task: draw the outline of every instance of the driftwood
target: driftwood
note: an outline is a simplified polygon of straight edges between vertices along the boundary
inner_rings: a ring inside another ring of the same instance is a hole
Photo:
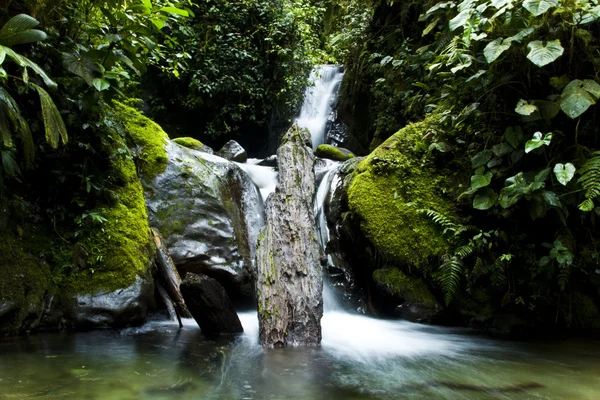
[[[157,264],[160,275],[160,279],[168,296],[174,304],[175,310],[180,317],[191,318],[192,316],[187,307],[184,300],[179,287],[182,281],[164,243],[164,239],[157,230],[152,229],[153,236],[157,251]]]
[[[183,326],[179,313],[175,309],[174,305],[171,299],[166,291],[160,283],[156,283],[156,287],[161,298],[166,307],[171,320],[177,320],[181,329]]]

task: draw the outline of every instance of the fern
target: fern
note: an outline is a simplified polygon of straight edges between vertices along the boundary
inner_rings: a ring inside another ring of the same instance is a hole
[[[441,286],[442,291],[444,294],[444,298],[447,306],[453,300],[460,287],[460,281],[464,265],[460,259],[454,256],[446,255],[442,257],[442,263],[439,268],[437,279]]]
[[[460,224],[454,223],[450,218],[443,214],[434,210],[430,209],[418,209],[417,212],[424,214],[428,217],[435,223],[439,225],[443,228],[443,233],[445,234],[449,232],[452,232],[454,236],[458,236],[464,232],[471,231],[475,229],[473,226],[468,226]]]
[[[600,196],[600,151],[592,152],[592,157],[586,161],[586,162],[579,170],[581,176],[578,180],[585,192],[586,200],[579,205],[579,209],[586,212],[591,211],[594,207],[593,200]]]
[[[569,281],[571,270],[570,266],[565,266],[560,268],[557,278],[558,278],[558,283],[561,289],[561,291],[565,291]]]

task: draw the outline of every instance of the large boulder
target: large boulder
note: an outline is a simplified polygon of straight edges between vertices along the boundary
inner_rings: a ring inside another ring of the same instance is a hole
[[[185,271],[207,274],[219,280],[234,299],[253,297],[255,269],[254,262],[256,239],[263,222],[262,198],[259,191],[246,173],[236,164],[225,159],[167,142],[164,147],[168,158],[164,171],[151,178],[143,180],[150,223],[162,233],[171,256],[177,267]]]
[[[215,154],[230,161],[245,163],[248,157],[245,149],[238,143],[236,141],[230,140]]]
[[[442,308],[424,282],[420,279],[404,273],[396,269],[388,268],[374,271],[373,276],[373,281],[375,289],[374,301],[380,312],[388,316],[397,316],[413,322],[425,322],[429,323],[434,322],[436,318],[442,310]]]
[[[225,290],[216,280],[204,275],[200,275],[188,273],[181,285],[180,289],[189,310],[204,334],[210,337],[221,335],[225,335],[239,333],[243,332],[243,328],[232,304]]]
[[[282,346],[304,344],[318,344],[321,340],[321,320],[323,309],[322,291],[323,285],[319,243],[315,233],[315,221],[313,207],[315,188],[314,161],[308,132],[295,126],[291,128],[283,139],[277,154],[279,173],[279,179],[275,192],[266,200],[266,227],[261,231],[257,252],[257,285],[260,342],[265,345]]]
[[[204,144],[198,140],[194,138],[188,137],[180,137],[172,140],[173,142],[185,147],[195,150],[211,154],[215,154],[212,148]]]

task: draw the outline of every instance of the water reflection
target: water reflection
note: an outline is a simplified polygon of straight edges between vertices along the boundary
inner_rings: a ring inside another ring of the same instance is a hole
[[[207,341],[192,321],[186,321],[183,331],[171,322],[152,322],[141,328],[71,334],[44,334],[0,340],[0,399],[41,398],[85,399],[410,399],[597,399],[600,392],[600,343],[590,341],[572,341],[557,343],[522,344],[484,339],[466,332],[399,322],[376,320],[344,313],[328,312],[323,319],[323,347],[278,349],[263,349],[257,345],[257,325],[255,313],[245,313],[240,316],[247,333],[231,341]]]

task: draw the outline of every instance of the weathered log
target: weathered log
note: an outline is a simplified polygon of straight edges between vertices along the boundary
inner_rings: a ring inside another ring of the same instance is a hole
[[[260,344],[276,346],[320,344],[321,338],[321,319],[323,311],[322,288],[323,290],[322,269],[320,262],[320,248],[316,234],[313,207],[315,188],[314,159],[308,132],[295,126],[291,128],[283,139],[277,154],[279,178],[276,190],[266,201],[266,225],[259,236],[257,252],[257,286]]]
[[[156,287],[161,298],[166,307],[171,320],[177,320],[181,329],[183,326],[179,313],[175,309],[174,304],[166,291],[159,282],[158,284],[157,282]]]
[[[239,333],[243,332],[243,328],[232,303],[224,288],[214,279],[204,275],[187,273],[186,277],[180,287],[183,296],[191,312],[193,317],[201,328],[203,334],[209,337]]]
[[[157,253],[157,264],[160,274],[161,280],[168,295],[173,302],[178,315],[185,318],[189,318],[192,316],[186,305],[180,290],[180,286],[182,281],[173,261],[170,256],[164,243],[164,239],[157,230],[153,228],[152,231]]]

